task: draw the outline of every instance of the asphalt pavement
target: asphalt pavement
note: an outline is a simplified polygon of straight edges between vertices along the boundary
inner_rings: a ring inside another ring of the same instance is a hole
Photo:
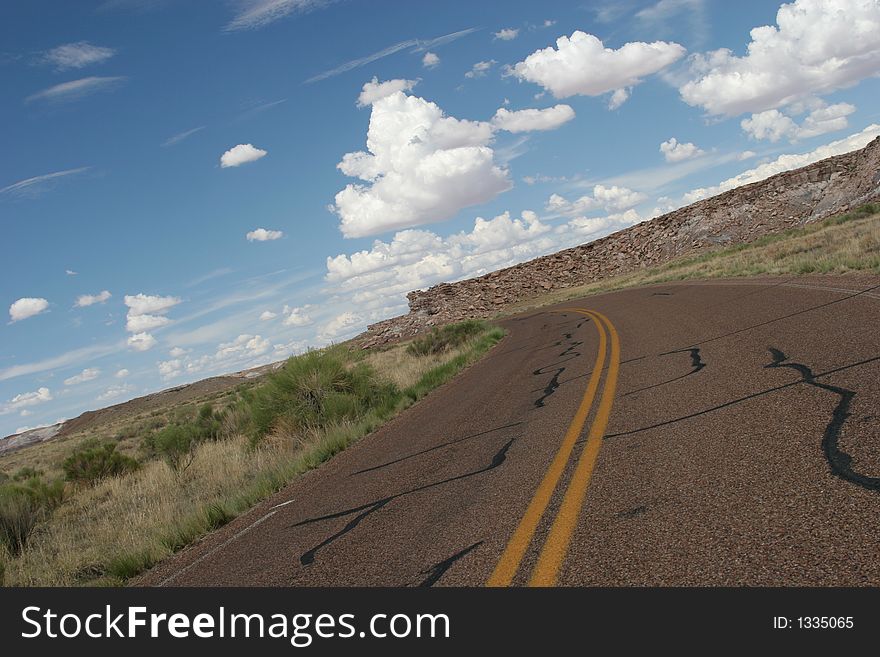
[[[673,283],[614,292],[536,310],[501,322],[510,332],[485,358],[374,433],[197,544],[160,564],[136,582],[144,585],[399,586],[880,585],[880,278],[813,277]]]

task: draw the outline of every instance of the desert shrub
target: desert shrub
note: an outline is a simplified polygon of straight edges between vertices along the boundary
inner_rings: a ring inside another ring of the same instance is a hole
[[[320,351],[314,351],[289,359],[283,367],[269,375],[262,387],[241,392],[239,403],[247,412],[234,411],[233,415],[244,422],[238,430],[249,436],[254,445],[275,427],[283,425],[288,431],[302,431],[357,421],[370,412],[386,417],[394,410],[400,399],[400,393],[395,385],[381,379],[371,367],[364,363],[352,363],[352,355],[344,348],[339,347]]]
[[[41,516],[40,509],[34,506],[28,496],[18,491],[6,490],[0,492],[0,541],[11,555],[16,556],[23,551]]]
[[[12,480],[17,482],[26,481],[30,479],[42,476],[43,472],[30,466],[26,466],[21,468],[12,475]]]
[[[407,347],[407,353],[416,356],[424,356],[441,353],[461,345],[471,338],[485,330],[487,324],[478,320],[466,320],[466,321],[435,328],[428,333],[413,340]]]
[[[43,480],[41,476],[37,475],[21,481],[14,486],[15,490],[29,498],[35,506],[46,510],[51,511],[58,507],[64,501],[65,491],[64,482],[61,478],[48,482]]]
[[[37,524],[62,503],[64,498],[64,482],[60,480],[46,482],[37,474],[0,486],[0,541],[12,556],[20,554],[24,549]]]
[[[101,442],[95,439],[86,441],[79,446],[63,461],[62,466],[66,479],[74,483],[91,485],[105,478],[124,474],[136,470],[139,465],[137,460],[121,453],[116,450],[116,444],[112,442]]]
[[[152,432],[147,434],[141,439],[139,447],[143,456],[144,460],[148,460],[157,457],[156,440],[157,432]]]
[[[163,429],[154,436],[152,444],[157,454],[161,456],[176,475],[182,474],[192,463],[195,457],[195,449],[200,441],[200,437],[197,427],[191,423],[179,425],[170,425]]]
[[[221,436],[223,428],[223,423],[225,416],[225,411],[216,411],[209,402],[200,407],[195,423],[196,428],[202,440],[217,440]]]
[[[148,435],[141,441],[141,449],[150,457],[158,456],[165,460],[174,473],[178,475],[185,471],[192,463],[195,457],[196,446],[203,441],[217,440],[225,434],[226,411],[216,411],[210,403],[201,406],[194,418],[187,412],[176,414],[174,421],[157,432]]]

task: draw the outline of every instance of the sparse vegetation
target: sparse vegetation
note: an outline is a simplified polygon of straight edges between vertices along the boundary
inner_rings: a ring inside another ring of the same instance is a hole
[[[485,328],[482,322],[475,320],[468,320],[435,328],[428,333],[411,341],[407,348],[409,355],[422,356],[442,353],[460,345],[472,337],[482,332]]]
[[[400,391],[394,384],[382,379],[371,365],[353,358],[352,351],[346,346],[337,346],[289,359],[281,369],[269,375],[264,385],[243,394],[239,402],[247,411],[236,415],[243,420],[237,430],[250,438],[252,445],[256,445],[273,430],[296,436],[348,423],[357,423],[369,414],[381,419],[387,418],[396,408],[400,400]]]
[[[62,503],[64,499],[64,482],[60,480],[49,482],[44,481],[40,474],[34,471],[20,470],[9,482],[0,485],[0,544],[11,556],[17,556],[25,549],[30,538],[38,523]]]
[[[33,449],[51,448],[50,453],[94,464],[76,468],[105,474],[86,478],[90,485],[70,486],[71,495],[63,504],[41,512],[32,525],[24,549],[17,552],[0,547],[0,563],[5,563],[7,583],[22,585],[120,584],[247,510],[301,473],[317,466],[374,429],[479,358],[504,335],[502,331],[484,322],[467,322],[468,326],[447,332],[447,345],[439,352],[420,355],[410,353],[405,344],[367,353],[348,345],[339,345],[293,358],[257,383],[242,384],[229,394],[180,406],[161,415],[146,414],[135,423],[130,419],[112,430],[141,454],[141,467],[112,474],[102,468],[105,456],[81,457],[99,450],[132,459],[118,451],[119,443],[88,440],[60,447],[50,442]],[[59,466],[33,460],[47,471]]]
[[[65,459],[62,466],[66,479],[74,484],[92,485],[108,477],[112,477],[132,472],[139,467],[138,461],[117,451],[115,443],[91,440],[83,443],[72,452],[70,456]]]
[[[206,403],[200,407],[196,416],[192,418],[188,412],[175,411],[172,423],[165,425],[159,430],[146,436],[141,443],[142,450],[149,456],[161,456],[178,478],[189,468],[196,456],[196,446],[205,441],[219,439],[224,428],[225,411],[216,411],[210,403]]]

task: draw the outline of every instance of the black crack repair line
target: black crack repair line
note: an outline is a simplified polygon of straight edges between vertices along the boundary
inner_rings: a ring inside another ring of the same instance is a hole
[[[695,374],[706,367],[706,363],[702,361],[700,348],[697,347],[693,348],[689,348],[672,351],[659,354],[659,356],[664,356],[682,353],[689,353],[691,358],[691,370],[685,374],[674,377],[665,381],[640,388],[621,395],[623,397],[670,384]]]
[[[710,407],[670,419],[657,422],[653,424],[614,433],[609,433],[604,436],[604,440],[620,438],[671,425],[725,409],[745,402],[754,399],[802,384],[801,379],[762,390]],[[880,361],[880,356],[875,356],[842,366],[814,375],[815,379],[827,376]]]
[[[559,376],[565,371],[566,367],[561,367],[554,371],[553,375],[543,390],[543,395],[534,401],[534,406],[540,408],[545,406],[545,400],[551,396],[560,387]],[[538,370],[534,372],[535,375],[548,373]]]
[[[444,448],[498,431],[514,427],[522,424],[521,421],[504,425],[451,440],[423,450],[374,466],[366,468],[354,472],[349,476],[352,476],[374,471],[438,450]]]
[[[516,438],[512,438],[497,451],[488,465],[470,472],[407,490],[360,506],[294,523],[291,527],[297,527],[356,514],[342,529],[300,555],[300,563],[304,566],[310,565],[313,561],[317,552],[354,529],[366,518],[373,513],[378,511],[391,502],[404,496],[475,476],[491,471],[504,463],[508,451]]]
[[[482,545],[483,541],[478,541],[428,569],[419,574],[428,575],[417,587],[432,587],[449,569],[453,565],[459,560],[477,548]]]
[[[806,383],[838,394],[841,398],[832,415],[832,419],[827,426],[822,441],[823,450],[833,473],[848,481],[873,490],[880,490],[880,478],[870,477],[854,472],[851,467],[851,457],[840,449],[838,444],[840,432],[843,424],[849,416],[849,407],[855,392],[834,386],[819,383],[817,379],[880,361],[880,356],[875,356],[815,374],[806,366],[794,363],[788,363],[783,365],[797,370],[803,375],[801,379],[758,391],[720,404],[678,417],[634,429],[606,434],[604,440],[620,438],[675,424],[737,405],[750,400]],[[770,348],[775,361],[764,367],[782,367],[784,360],[777,360],[783,357],[787,360],[783,352]]]
[[[567,348],[557,356],[563,360],[544,366],[533,371],[533,376],[539,376],[551,373],[550,369],[570,360],[582,356],[581,352],[576,350],[578,346],[584,345],[584,341],[573,340],[573,332],[568,333],[564,333],[564,338],[572,341]],[[558,378],[565,372],[566,367],[562,366],[552,371],[552,376],[542,391],[542,395],[533,402],[536,408],[541,408],[545,406],[545,401],[562,385]],[[579,328],[589,321],[589,318],[585,318],[578,323],[575,329]],[[556,344],[560,346],[564,341],[560,341]]]
[[[564,351],[558,354],[558,357],[566,356],[572,353],[577,353],[578,356],[580,353],[575,351],[577,347],[583,344],[583,341],[573,341]]]
[[[701,339],[686,346],[692,347],[706,344],[731,337],[754,329],[763,327],[798,316],[837,304],[849,301],[880,289],[880,285],[875,285],[846,296],[780,316],[712,337]],[[703,310],[719,306],[747,296],[786,284],[789,279],[782,281],[747,293],[730,299],[724,299],[713,305],[705,306]],[[642,359],[648,355],[644,355],[619,363],[622,365],[632,361]]]
[[[880,477],[871,477],[855,472],[852,466],[852,457],[841,449],[839,445],[840,434],[844,424],[850,416],[850,407],[856,393],[849,389],[819,382],[809,366],[789,361],[789,357],[779,349],[769,347],[773,361],[765,368],[791,368],[800,374],[802,383],[833,393],[839,397],[839,401],[832,412],[832,416],[824,431],[821,445],[826,459],[832,472],[838,477],[867,489],[880,490]]]
[[[545,400],[551,396],[560,386],[559,376],[567,369],[564,366],[552,371],[552,377],[543,390],[543,395],[534,401],[534,406],[540,408],[545,406]],[[574,359],[580,357],[580,352],[574,351],[567,355],[565,359],[540,368],[533,371],[532,375],[537,376],[551,374],[550,368],[552,368]],[[562,357],[570,348],[560,354]]]

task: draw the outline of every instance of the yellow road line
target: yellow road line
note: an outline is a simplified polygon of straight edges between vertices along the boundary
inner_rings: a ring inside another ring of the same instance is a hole
[[[485,584],[488,586],[509,586],[513,579],[563,472],[588,416],[596,393],[604,366],[607,339],[605,329],[597,316],[592,316],[599,335],[599,343],[596,360],[586,391],[565,435],[564,439],[533,497],[522,519],[513,534],[492,574]],[[575,311],[590,317],[589,312],[578,309]]]
[[[608,372],[597,412],[590,429],[588,438],[558,512],[539,557],[529,583],[530,586],[555,586],[559,571],[567,553],[598,455],[610,415],[619,372],[620,350],[619,340],[616,330],[607,317],[598,312],[594,312],[607,326],[611,339],[611,354]]]

